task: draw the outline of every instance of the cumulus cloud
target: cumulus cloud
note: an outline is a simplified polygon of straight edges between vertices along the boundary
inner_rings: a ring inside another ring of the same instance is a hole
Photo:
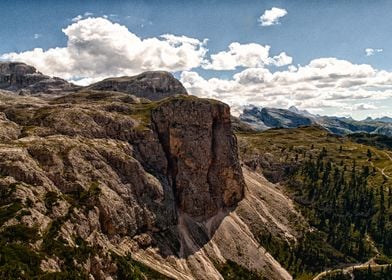
[[[383,49],[380,48],[376,49],[370,48],[366,48],[365,51],[366,56],[372,56],[376,54],[377,53],[383,52]]]
[[[263,14],[260,17],[258,21],[260,22],[261,26],[270,26],[275,25],[280,23],[279,20],[281,18],[288,14],[286,10],[281,8],[274,7],[269,10],[265,10]]]
[[[359,110],[374,110],[374,105],[365,105],[371,101],[389,99],[392,95],[392,73],[375,69],[369,65],[363,64],[354,64],[348,61],[334,58],[319,58],[311,61],[306,66],[292,66],[289,70],[272,72],[268,69],[261,67],[249,68],[235,74],[228,80],[214,78],[210,79],[205,79],[195,72],[184,71],[181,76],[181,80],[190,92],[198,96],[218,98],[232,105],[239,105],[254,104],[262,106],[282,107],[287,108],[290,104],[298,107],[315,111],[325,108],[335,108],[335,110],[343,110],[353,103],[363,102],[355,108]]]
[[[266,65],[284,66],[292,63],[292,57],[288,56],[285,52],[283,52],[271,58],[269,53],[270,49],[270,45],[263,45],[255,43],[245,44],[241,44],[237,42],[234,42],[229,45],[229,51],[222,51],[216,54],[211,54],[211,60],[203,66],[205,69],[220,70],[234,70],[238,67],[262,67]]]
[[[30,51],[18,53],[7,53],[0,56],[2,60],[21,61],[34,66],[40,71],[46,74],[62,77],[69,80],[98,79],[110,76],[131,75],[150,70],[159,70],[176,71],[189,70],[199,66],[203,63],[207,49],[205,48],[206,40],[202,41],[184,36],[178,36],[167,34],[157,37],[143,39],[132,33],[124,26],[99,17],[78,20],[62,30],[68,38],[67,46],[47,49],[37,48]]]

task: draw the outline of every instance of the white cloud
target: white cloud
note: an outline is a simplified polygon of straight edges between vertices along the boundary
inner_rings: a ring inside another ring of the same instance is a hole
[[[176,71],[189,70],[199,66],[204,62],[204,58],[207,51],[205,47],[206,40],[202,41],[184,36],[178,36],[167,34],[157,37],[143,39],[129,31],[126,27],[103,18],[88,18],[77,21],[62,30],[68,38],[67,46],[54,48],[46,50],[39,48],[24,52],[2,54],[0,58],[4,60],[21,61],[34,66],[40,71],[49,75],[59,76],[66,79],[84,80],[84,78],[95,79],[121,75],[131,75],[150,70],[159,70]]]
[[[279,67],[282,66],[288,65],[292,63],[293,59],[293,58],[289,56],[284,52],[283,52],[278,55],[273,57],[273,61],[272,59],[273,64]]]
[[[369,65],[363,64],[354,64],[348,61],[334,58],[319,58],[311,61],[305,66],[292,66],[289,70],[272,72],[264,67],[249,68],[235,74],[230,80],[216,79],[205,79],[194,72],[182,72],[181,80],[190,93],[202,97],[214,97],[235,106],[250,104],[286,108],[290,105],[294,105],[304,109],[310,109],[314,111],[329,108],[339,111],[345,108],[354,108],[351,104],[361,102],[361,106],[357,104],[356,110],[372,110],[374,105],[368,104],[377,100],[389,100],[392,96],[392,73],[375,69]]]
[[[38,39],[42,37],[42,34],[36,33],[35,33],[33,37],[34,39]]]
[[[265,10],[263,14],[260,17],[258,21],[259,21],[262,26],[270,26],[275,25],[280,23],[279,20],[281,18],[288,14],[286,10],[281,8],[274,7],[269,10]]]
[[[366,48],[365,51],[366,56],[372,56],[376,54],[377,53],[383,52],[383,49],[380,48],[376,49],[370,48]]]
[[[237,42],[234,42],[229,45],[229,51],[222,51],[216,54],[211,54],[211,61],[206,64],[202,67],[206,69],[219,70],[234,70],[238,67],[262,67],[266,65],[284,66],[292,63],[292,57],[288,56],[285,52],[283,52],[276,56],[270,57],[269,50],[270,52],[270,45],[262,45],[255,43],[245,44],[241,44]]]

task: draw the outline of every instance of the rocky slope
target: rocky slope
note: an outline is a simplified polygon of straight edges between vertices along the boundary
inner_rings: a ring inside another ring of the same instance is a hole
[[[42,74],[33,67],[20,62],[0,62],[0,89],[19,92],[21,94],[47,94],[60,93],[62,94],[74,91],[78,89],[78,87],[62,79],[55,77],[50,77]]]
[[[224,279],[226,269],[235,264],[234,274],[243,271],[249,275],[262,275],[268,279],[292,279],[290,275],[261,245],[261,237],[267,232],[290,244],[295,244],[308,227],[290,201],[278,188],[250,170],[241,168],[237,153],[237,143],[232,131],[229,106],[217,101],[179,95],[156,102],[151,102],[125,93],[87,88],[80,92],[57,97],[16,96],[6,92],[0,93],[0,227],[0,241],[7,255],[17,256],[21,250],[35,262],[27,265],[23,255],[12,260],[13,272],[22,270],[24,275],[61,275],[67,278],[77,274],[78,279],[126,279],[125,275],[140,273],[147,278],[164,280],[165,276],[176,279]],[[9,237],[6,233],[16,228],[29,235]],[[9,262],[0,261],[0,272],[7,271]],[[177,92],[170,86],[170,96]],[[155,80],[146,84],[156,84]]]

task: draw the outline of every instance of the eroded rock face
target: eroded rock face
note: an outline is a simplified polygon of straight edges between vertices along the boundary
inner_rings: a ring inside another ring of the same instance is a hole
[[[96,90],[111,91],[118,91],[128,93],[136,96],[153,100],[159,100],[171,96],[180,94],[181,95],[187,95],[186,90],[181,83],[168,72],[164,71],[147,71],[136,76],[128,77],[109,78],[89,86],[88,89]]]
[[[0,62],[0,89],[3,89],[13,91],[20,91],[21,94],[52,93],[76,90],[78,87],[64,80],[59,78],[46,76],[39,72],[32,66],[30,66],[24,63],[16,62]]]
[[[154,126],[167,157],[168,163],[168,176],[175,194],[179,209],[195,218],[203,220],[216,214],[221,208],[233,206],[243,198],[244,188],[244,181],[238,160],[236,139],[231,129],[230,110],[226,104],[214,101],[191,98],[179,98],[164,103],[152,112],[152,119]]]

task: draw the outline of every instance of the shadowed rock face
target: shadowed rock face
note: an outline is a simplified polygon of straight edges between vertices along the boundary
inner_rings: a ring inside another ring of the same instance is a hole
[[[0,62],[0,89],[3,89],[13,91],[18,91],[23,90],[19,93],[25,94],[46,93],[60,92],[76,90],[78,87],[71,84],[64,80],[59,78],[46,76],[39,72],[33,67],[23,63],[17,62]]]
[[[243,198],[244,188],[244,181],[239,163],[237,152],[237,142],[231,128],[230,110],[227,105],[219,102],[197,99],[192,100],[176,99],[172,101],[164,103],[152,112],[152,120],[168,160],[168,175],[173,188],[179,209],[197,219],[205,219],[214,215],[222,208],[234,206]]]
[[[91,85],[86,88],[96,90],[103,90],[118,91],[132,94],[138,97],[146,98],[152,100],[157,100],[178,94],[183,95],[187,95],[186,90],[181,83],[168,72],[164,71],[147,71],[136,76],[128,77],[109,78]]]

